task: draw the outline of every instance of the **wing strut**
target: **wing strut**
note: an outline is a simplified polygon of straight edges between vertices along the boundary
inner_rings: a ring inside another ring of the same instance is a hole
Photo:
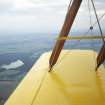
[[[105,59],[105,43],[104,43],[97,57],[97,63],[96,72],[98,68],[104,61]]]
[[[64,37],[68,36],[68,35],[73,23],[78,11],[81,4],[82,0],[73,0],[72,4],[70,8],[67,13],[63,26],[61,31],[59,35],[59,37]],[[57,41],[53,50],[52,54],[50,58],[49,63],[50,70],[48,71],[52,71],[51,70],[54,65],[54,63],[55,65],[57,61],[61,51],[64,45],[65,41],[66,40],[57,40]]]

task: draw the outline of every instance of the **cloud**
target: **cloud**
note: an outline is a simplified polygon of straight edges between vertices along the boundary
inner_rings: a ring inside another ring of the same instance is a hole
[[[2,0],[4,1],[0,1],[0,13],[18,14],[18,16],[20,12],[21,16],[23,14],[24,16],[24,12],[26,15],[26,13],[28,14],[32,13],[32,14],[37,12],[35,11],[39,11],[36,13],[40,12],[39,13],[43,12],[41,13],[45,12],[46,13],[51,12],[55,11],[53,12],[58,12],[64,10],[65,10],[65,7],[66,9],[68,4],[69,6],[69,0],[64,0],[66,1],[62,0],[55,0],[57,1],[53,0],[55,1],[51,0],[53,1],[49,0]]]
[[[7,70],[11,69],[15,69],[20,67],[24,65],[24,63],[20,60],[16,60],[18,61],[12,62],[9,64],[8,65],[4,64],[0,67],[3,68]]]
[[[4,31],[5,32],[9,32],[7,31],[14,32],[37,32],[35,31],[41,32],[39,31],[46,32],[51,32],[55,31],[60,30],[64,21],[67,10],[70,0],[1,0],[0,3],[0,32]],[[81,24],[81,29],[84,28],[86,29],[89,25],[89,14],[88,9],[87,0],[83,0],[83,2],[80,9],[79,10],[78,16],[77,16],[73,25],[73,29],[75,29],[80,28],[80,24]],[[105,11],[105,5],[104,0],[94,0],[96,7],[98,15],[101,16]],[[93,10],[92,5],[89,6],[91,6],[91,10],[92,18],[95,18]],[[92,20],[95,21],[95,20],[96,19]]]
[[[61,13],[65,14],[65,12],[66,12],[70,1],[68,0],[51,0],[53,1],[49,0],[2,0],[4,1],[0,1],[0,13],[12,14],[23,15],[33,14],[34,15],[42,13],[41,14],[45,13],[43,14],[54,13],[58,13],[59,15],[59,13],[63,14]],[[104,0],[96,0],[95,3],[97,10],[97,11],[99,10],[103,11],[102,10],[104,11],[105,4],[104,2],[103,4]],[[79,12],[83,13],[87,13],[85,11],[89,10],[88,9],[87,1],[85,0],[84,0],[81,7]],[[92,8],[91,10],[93,10]],[[91,7],[91,4],[90,5]]]
[[[0,1],[0,13],[5,13],[6,12],[7,13],[10,9],[11,11],[12,5],[13,7],[13,2],[10,0],[2,0],[4,1]]]
[[[0,13],[5,13],[3,14],[7,13],[5,14],[15,13],[19,13],[20,12],[21,14],[22,11],[26,11],[31,8],[34,7],[34,3],[31,2],[27,0],[2,0],[4,1],[0,1]]]

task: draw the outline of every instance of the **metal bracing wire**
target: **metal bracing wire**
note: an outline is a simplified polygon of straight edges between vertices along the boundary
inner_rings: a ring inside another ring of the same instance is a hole
[[[99,20],[96,10],[94,3],[94,2],[95,1],[91,0],[94,11],[98,25],[102,39],[104,44],[105,44],[105,41],[103,37],[103,34],[101,26]]]

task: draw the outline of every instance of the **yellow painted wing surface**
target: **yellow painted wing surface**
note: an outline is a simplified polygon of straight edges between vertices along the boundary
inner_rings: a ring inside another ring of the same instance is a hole
[[[97,72],[95,72],[96,59],[96,55],[97,55],[94,51],[84,50],[63,50],[56,65],[54,67],[52,71],[53,72],[48,72],[49,68],[49,58],[51,53],[49,52],[42,55],[37,62],[32,68],[13,93],[9,98],[5,104],[6,105],[105,105],[105,69],[103,65],[101,66]]]

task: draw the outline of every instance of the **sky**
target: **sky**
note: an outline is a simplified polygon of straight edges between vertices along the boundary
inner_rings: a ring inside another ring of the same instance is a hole
[[[68,7],[70,0],[0,0],[0,33],[45,33],[43,32],[51,33],[55,33],[60,31],[63,24]],[[88,0],[83,0],[82,4],[80,8],[77,16],[73,25],[72,30],[77,32],[78,31],[87,30],[89,27],[89,18],[88,5]],[[105,0],[94,0],[97,11],[99,18],[105,11]],[[91,3],[90,3],[92,19],[92,23],[96,22],[95,18]],[[104,20],[101,20],[101,25],[105,27]]]

